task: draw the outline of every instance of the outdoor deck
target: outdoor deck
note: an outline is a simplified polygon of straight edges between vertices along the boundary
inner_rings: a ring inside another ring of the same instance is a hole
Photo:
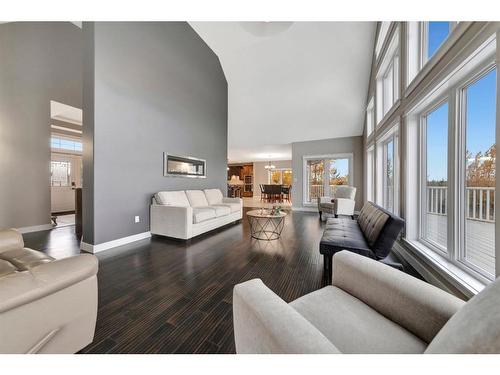
[[[494,222],[490,222],[467,219],[465,232],[466,240],[466,247],[467,251],[465,256],[468,261],[492,274],[495,274],[494,265],[495,264],[494,255],[495,251]],[[439,244],[446,244],[447,226],[446,216],[438,214],[428,214],[427,227],[427,231],[429,238],[436,239]]]

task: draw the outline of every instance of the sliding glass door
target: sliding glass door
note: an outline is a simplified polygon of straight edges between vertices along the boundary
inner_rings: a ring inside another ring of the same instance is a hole
[[[316,203],[318,197],[325,196],[333,196],[333,190],[336,185],[347,185],[352,183],[351,178],[352,158],[352,154],[344,154],[340,155],[328,155],[317,157],[312,156],[308,157],[304,157],[304,182],[305,180],[303,203],[307,205],[312,205]]]

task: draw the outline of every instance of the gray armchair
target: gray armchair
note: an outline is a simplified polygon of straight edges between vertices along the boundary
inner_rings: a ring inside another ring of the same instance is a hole
[[[329,217],[338,217],[338,215],[345,215],[353,217],[354,213],[355,203],[356,188],[351,186],[336,185],[333,192],[333,197],[326,196],[318,197],[318,209],[321,220],[325,221]]]
[[[233,313],[236,353],[448,353],[500,353],[500,315],[497,310],[500,305],[500,278],[491,284],[467,303],[436,287],[374,260],[346,251],[335,254],[333,261],[333,281],[331,285],[306,295],[288,304],[275,294],[258,279],[251,280],[235,286],[233,293]]]

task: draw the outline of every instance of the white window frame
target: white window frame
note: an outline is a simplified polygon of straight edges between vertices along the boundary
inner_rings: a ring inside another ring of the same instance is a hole
[[[399,50],[400,30],[398,26],[395,32],[379,67],[376,79],[376,93],[377,97],[376,120],[376,124],[379,125],[387,114],[394,108],[400,97],[400,65]],[[391,99],[388,104],[388,97],[387,89],[389,87]],[[388,80],[390,80],[390,85],[386,84]]]
[[[371,146],[367,147],[366,152],[366,171],[365,176],[366,180],[365,193],[365,197],[366,201],[375,202],[375,146],[373,143]]]
[[[354,186],[353,165],[354,156],[353,153],[340,153],[336,154],[307,155],[303,156],[303,198],[303,206],[315,206],[318,204],[315,202],[308,202],[309,190],[309,183],[307,173],[307,162],[310,160],[324,160],[322,161],[333,159],[348,159],[348,171],[349,169],[348,184],[350,186]],[[329,188],[329,181],[325,177],[328,172],[327,168],[324,168],[324,175],[323,179],[324,191],[325,191],[327,184]]]
[[[375,55],[376,61],[380,55],[381,51],[390,29],[391,23],[390,21],[382,21],[381,23],[380,21],[379,31],[377,36],[377,40],[375,48]]]
[[[496,35],[492,35],[467,58],[440,82],[434,86],[434,90],[405,113],[406,122],[405,127],[406,160],[405,169],[410,172],[406,172],[405,209],[407,224],[404,242],[425,259],[438,268],[446,271],[451,279],[457,280],[469,290],[479,290],[494,279],[494,276],[486,274],[484,270],[472,267],[461,260],[464,248],[459,242],[466,240],[458,238],[460,233],[466,234],[460,227],[464,213],[463,207],[464,203],[465,165],[462,160],[465,154],[465,139],[463,135],[463,110],[459,107],[464,105],[460,97],[461,89],[480,78],[495,66],[496,52]],[[422,149],[421,118],[445,102],[449,105],[448,120],[448,181],[447,212],[448,216],[447,247],[446,252],[439,251],[433,244],[426,241],[421,241],[422,217],[422,208],[427,208],[422,191],[422,176],[426,180],[425,172],[421,169],[422,163],[426,165],[425,154]],[[418,185],[418,192],[411,186]],[[419,194],[416,200],[414,194]],[[418,178],[415,182],[415,173]]]
[[[447,127],[449,136],[450,130],[450,117],[451,107],[448,96],[440,96],[419,115],[419,147],[420,151],[419,168],[419,200],[420,204],[419,211],[419,226],[418,239],[427,247],[438,253],[445,255],[449,253],[448,249],[450,248],[449,240],[447,240],[447,247],[445,248],[436,242],[429,240],[426,236],[426,224],[425,220],[427,213],[428,204],[427,197],[427,156],[426,152],[427,148],[427,117],[434,111],[443,105],[448,103],[448,122]],[[450,173],[449,169],[450,161],[450,150],[448,146],[447,153],[447,159],[448,163],[447,170],[447,192],[446,196],[447,208],[449,207],[452,186],[450,182]],[[448,228],[450,219],[449,210],[447,210],[447,222]],[[446,142],[449,144],[449,140]]]
[[[373,95],[369,101],[366,111],[366,125],[367,123],[366,130],[366,138],[370,137],[373,133],[375,128],[375,111],[374,102],[374,98]]]
[[[376,203],[387,209],[388,209],[386,199],[386,175],[387,171],[386,167],[387,155],[387,146],[392,140],[394,143],[394,149],[393,154],[394,162],[393,166],[394,174],[393,208],[392,212],[398,215],[400,210],[399,193],[400,167],[399,150],[400,145],[399,136],[399,121],[393,125],[377,139],[375,157],[376,157],[375,166],[375,179],[377,187],[376,190]]]
[[[458,142],[457,143],[457,157],[459,168],[457,172],[456,185],[457,202],[456,217],[456,221],[457,233],[463,234],[455,239],[458,248],[453,255],[455,260],[463,264],[468,268],[491,280],[496,276],[489,273],[466,259],[466,240],[465,219],[466,221],[465,207],[466,159],[466,128],[467,124],[466,119],[466,111],[467,107],[466,90],[472,85],[495,69],[498,71],[495,61],[491,61],[484,66],[481,66],[466,78],[459,83],[456,88],[457,98],[457,108],[456,125]]]

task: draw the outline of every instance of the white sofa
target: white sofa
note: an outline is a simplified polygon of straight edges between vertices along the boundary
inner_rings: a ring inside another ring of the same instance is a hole
[[[206,189],[204,190],[169,191],[163,191],[156,194],[153,198],[150,213],[151,233],[180,239],[188,239],[217,228],[242,219],[243,206],[241,198],[225,198],[219,189]]]

